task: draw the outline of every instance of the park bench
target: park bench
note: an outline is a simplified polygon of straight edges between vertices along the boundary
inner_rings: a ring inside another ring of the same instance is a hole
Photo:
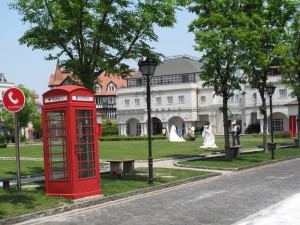
[[[106,161],[110,163],[110,174],[114,176],[117,174],[115,173],[121,173],[118,175],[121,175],[123,173],[134,173],[134,160],[108,160]]]

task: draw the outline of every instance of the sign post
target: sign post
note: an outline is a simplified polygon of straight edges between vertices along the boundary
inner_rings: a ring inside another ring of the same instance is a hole
[[[19,111],[24,107],[25,101],[25,97],[24,93],[18,88],[14,87],[7,90],[6,91],[3,96],[3,104],[6,109],[11,112],[14,113],[14,117],[15,135],[15,139],[16,159],[17,179],[17,183],[18,191],[21,191],[21,185],[20,166],[20,162],[19,141],[19,136],[18,115],[18,111]]]

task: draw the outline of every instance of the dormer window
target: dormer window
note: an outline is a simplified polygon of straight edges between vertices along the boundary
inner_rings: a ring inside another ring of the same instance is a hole
[[[116,87],[114,83],[112,82],[110,82],[107,87],[107,91],[116,91]]]
[[[100,92],[102,89],[102,88],[100,84],[96,84],[95,86],[95,90],[96,92]]]

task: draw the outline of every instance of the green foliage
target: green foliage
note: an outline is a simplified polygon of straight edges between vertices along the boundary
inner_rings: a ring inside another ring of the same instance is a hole
[[[102,123],[102,135],[105,136],[117,135],[118,133],[118,123],[115,121],[112,122],[109,118],[106,118]]]
[[[34,129],[34,130],[33,134],[36,135],[38,133],[42,133],[42,114],[39,112],[35,112],[33,117],[32,122]]]
[[[7,128],[11,135],[14,131],[14,114],[6,110],[4,110],[0,112],[0,115],[1,117],[5,122],[7,126]]]
[[[253,124],[249,124],[245,130],[246,135],[247,134],[258,133],[260,132],[260,123],[257,123]]]
[[[20,88],[23,92],[25,96],[25,100],[26,99],[24,107],[18,112],[18,116],[19,126],[22,127],[27,127],[28,123],[31,121],[36,110],[35,100],[31,97],[31,91],[23,86],[24,85],[19,85],[18,88]]]
[[[278,132],[280,131],[274,131],[273,134],[275,138],[290,138],[290,132],[288,131],[284,131]]]
[[[242,92],[241,85],[246,82],[244,76],[240,72],[244,64],[247,64],[246,56],[247,54],[242,44],[246,41],[248,37],[245,33],[250,22],[244,11],[242,10],[244,6],[249,7],[242,1],[234,1],[229,5],[227,0],[221,0],[219,1],[193,1],[193,4],[189,7],[189,11],[196,14],[198,17],[189,26],[189,30],[195,34],[195,50],[204,53],[201,61],[202,65],[200,77],[204,82],[202,87],[213,87],[215,95],[223,97],[222,107],[220,107],[220,111],[222,111],[224,121],[228,121],[228,101],[230,97],[239,92]],[[228,123],[224,123],[226,157],[230,158],[229,149],[229,127]]]
[[[29,28],[19,40],[20,43],[32,48],[41,50],[59,52],[55,55],[50,55],[46,58],[49,60],[57,59],[62,56],[65,60],[61,61],[61,65],[70,71],[75,76],[81,80],[79,84],[91,90],[94,90],[94,84],[100,72],[104,71],[122,76],[127,76],[132,69],[124,62],[129,59],[137,60],[143,56],[147,56],[158,59],[161,55],[152,51],[154,50],[148,44],[159,39],[154,31],[154,27],[172,27],[176,21],[175,12],[177,5],[176,1],[157,0],[149,1],[105,1],[101,0],[85,1],[72,1],[72,5],[67,1],[18,0],[10,4],[10,7],[19,13],[23,22],[30,24]]]
[[[218,1],[194,1],[189,8],[190,11],[197,14],[199,17],[190,24],[189,29],[195,34],[196,50],[204,52],[203,59],[203,69],[200,74],[201,79],[205,81],[203,86],[209,86],[214,88],[215,94],[223,97],[223,115],[224,121],[227,121],[227,102],[235,90],[240,90],[240,84],[245,82],[244,76],[235,74],[239,69],[248,75],[247,80],[250,84],[252,88],[257,88],[262,100],[262,106],[259,112],[263,112],[265,128],[267,117],[265,107],[266,109],[265,89],[269,70],[271,65],[278,65],[278,59],[275,55],[275,49],[280,43],[284,43],[284,38],[286,35],[286,28],[289,21],[293,16],[297,8],[295,0],[251,0],[239,0],[235,1],[221,0]],[[225,145],[227,149],[229,143],[227,135],[228,127],[224,122]],[[266,143],[266,137],[264,138],[264,147]]]
[[[6,142],[6,139],[4,135],[0,134],[0,144],[2,144]]]
[[[25,142],[26,140],[26,139],[25,135],[21,135],[20,138],[20,142]]]

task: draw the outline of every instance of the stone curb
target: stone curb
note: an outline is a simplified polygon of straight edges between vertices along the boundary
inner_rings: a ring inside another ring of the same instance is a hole
[[[263,166],[277,163],[285,161],[287,161],[295,159],[300,158],[300,156],[294,156],[290,157],[282,159],[275,159],[272,161],[264,163],[260,163],[253,165],[237,168],[229,168],[211,167],[200,166],[186,165],[182,165],[177,163],[179,162],[174,162],[174,165],[179,167],[188,168],[204,169],[211,170],[229,171],[234,171],[234,172],[248,169],[255,168]],[[196,160],[201,160],[200,158],[198,159],[193,159]]]
[[[211,173],[211,174],[199,176],[194,177],[178,181],[165,184],[159,185],[128,192],[107,197],[99,198],[80,202],[76,202],[73,204],[50,209],[34,213],[27,214],[15,217],[0,220],[0,225],[5,225],[14,224],[26,221],[31,219],[35,219],[47,216],[49,216],[69,211],[76,209],[79,209],[92,206],[127,198],[132,196],[139,195],[156,191],[173,187],[209,178],[221,175],[221,173]]]

